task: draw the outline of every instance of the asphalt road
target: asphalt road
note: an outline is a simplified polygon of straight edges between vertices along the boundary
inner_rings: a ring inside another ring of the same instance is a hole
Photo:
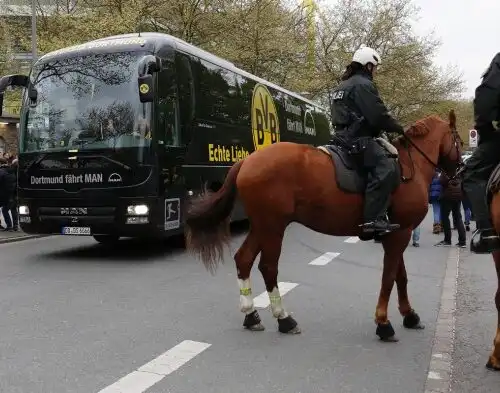
[[[284,306],[291,311],[303,330],[301,335],[291,336],[278,334],[276,323],[267,309],[259,311],[267,330],[260,333],[242,330],[243,314],[239,311],[239,295],[232,255],[243,240],[242,234],[235,235],[225,264],[214,277],[181,248],[172,245],[152,246],[124,240],[117,251],[98,245],[92,238],[52,237],[0,245],[0,391],[12,393],[112,393],[166,392],[187,393],[268,393],[272,392],[307,393],[422,393],[427,375],[448,249],[432,247],[440,238],[430,233],[431,224],[429,215],[422,227],[421,248],[409,247],[406,254],[410,296],[427,329],[420,331],[405,331],[398,313],[395,289],[390,306],[390,317],[400,339],[399,343],[387,344],[377,340],[373,318],[380,284],[382,261],[382,246],[371,242],[347,243],[346,239],[323,236],[298,225],[291,226],[287,231],[281,260],[279,281],[298,284],[284,296]],[[328,264],[315,266],[308,263],[327,252],[341,253]],[[252,277],[255,297],[264,291],[263,280],[255,266]],[[475,348],[482,351],[477,369],[482,371],[489,347],[481,344]],[[489,321],[485,327],[489,345],[493,326]],[[122,377],[125,388],[119,389],[116,384]],[[488,290],[488,304],[491,309],[492,290]],[[160,356],[156,361],[140,368]]]

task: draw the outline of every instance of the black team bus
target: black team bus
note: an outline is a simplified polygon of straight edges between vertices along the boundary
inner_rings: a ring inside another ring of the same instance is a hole
[[[162,237],[180,233],[183,229],[183,209],[186,200],[206,187],[217,191],[231,165],[256,150],[280,141],[290,141],[318,146],[329,141],[331,128],[326,111],[313,102],[242,70],[231,63],[172,36],[156,33],[136,33],[109,37],[47,53],[34,64],[29,75],[9,75],[0,79],[0,109],[4,91],[10,86],[24,87],[19,133],[18,201],[21,229],[29,234],[91,235],[100,243],[113,243],[121,237]],[[232,221],[246,219],[243,208],[236,206]]]

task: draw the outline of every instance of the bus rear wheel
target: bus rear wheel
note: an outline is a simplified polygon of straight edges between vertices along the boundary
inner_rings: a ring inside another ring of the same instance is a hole
[[[93,238],[98,242],[101,244],[108,245],[112,245],[117,243],[120,237],[117,235],[93,235]]]

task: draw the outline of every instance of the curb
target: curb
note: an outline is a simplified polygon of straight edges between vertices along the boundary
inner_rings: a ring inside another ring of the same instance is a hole
[[[460,259],[460,252],[458,248],[451,248],[448,255],[441,297],[436,329],[434,337],[430,364],[426,380],[424,393],[445,393],[450,392],[452,375],[452,358],[455,336],[455,318],[457,291],[458,271]]]
[[[23,236],[19,236],[7,238],[0,238],[0,244],[5,244],[22,241],[32,239],[46,237],[51,236],[49,235],[25,235]]]

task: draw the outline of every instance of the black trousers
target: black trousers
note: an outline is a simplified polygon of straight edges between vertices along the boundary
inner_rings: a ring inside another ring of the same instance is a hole
[[[12,199],[1,208],[4,219],[7,226],[7,228],[18,228],[18,217],[17,204],[17,200],[13,199]],[[9,210],[11,212],[12,218],[12,220],[9,214]]]
[[[492,172],[500,162],[500,156],[499,152],[500,146],[500,132],[499,135],[495,135],[494,139],[486,141],[479,145],[473,152],[471,156],[465,163],[466,169],[464,173],[463,186],[467,198],[470,202],[472,207],[472,212],[475,217],[476,223],[479,229],[487,229],[493,226],[490,219],[490,215],[486,200],[486,185]]]
[[[440,202],[441,208],[441,219],[443,228],[444,236],[445,236],[444,241],[451,243],[452,232],[449,217],[451,212],[452,216],[458,232],[458,242],[465,244],[466,240],[466,233],[461,213],[461,201],[454,201],[442,198]]]
[[[399,173],[397,163],[388,157],[388,153],[372,138],[367,138],[359,142],[364,146],[363,159],[363,166],[368,175],[367,178],[367,185],[365,191],[365,195],[364,216],[365,222],[369,222],[384,218],[390,203],[389,197],[399,183]]]

